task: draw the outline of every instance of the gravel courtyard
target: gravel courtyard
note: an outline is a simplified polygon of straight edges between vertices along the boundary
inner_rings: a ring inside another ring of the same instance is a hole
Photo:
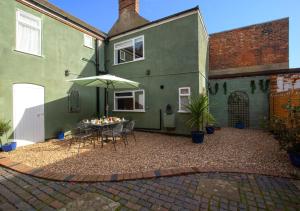
[[[50,171],[71,174],[89,175],[100,174],[110,174],[140,172],[159,169],[166,169],[180,167],[199,167],[205,171],[236,172],[242,172],[264,174],[279,176],[290,176],[295,170],[289,162],[287,154],[279,149],[277,141],[269,134],[259,130],[243,130],[228,128],[224,128],[213,135],[206,135],[204,143],[199,145],[193,144],[190,138],[175,136],[171,136],[152,133],[136,132],[137,143],[130,136],[129,144],[126,148],[121,140],[116,144],[117,150],[115,152],[111,143],[106,144],[102,149],[98,142],[95,149],[89,144],[81,148],[78,156],[77,152],[78,144],[73,144],[70,150],[68,148],[68,141],[50,141],[20,148],[15,151],[5,155],[14,161],[22,163],[32,167],[42,167]]]

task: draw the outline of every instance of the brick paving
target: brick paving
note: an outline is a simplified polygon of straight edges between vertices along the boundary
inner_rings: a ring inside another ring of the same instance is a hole
[[[115,182],[80,183],[70,182],[57,182],[41,179],[23,174],[0,167],[0,210],[6,211],[15,210],[49,210],[64,209],[68,204],[83,195],[89,193],[99,194],[121,204],[116,210],[195,210],[300,210],[300,181],[291,179],[250,174],[228,173],[200,173],[178,176]]]

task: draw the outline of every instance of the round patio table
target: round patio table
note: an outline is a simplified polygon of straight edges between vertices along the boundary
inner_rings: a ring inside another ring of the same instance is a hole
[[[92,127],[97,129],[97,139],[100,143],[100,140],[102,136],[102,132],[106,129],[111,129],[116,125],[121,124],[125,124],[129,122],[129,120],[121,120],[123,121],[116,122],[112,122],[100,124],[92,123],[86,123],[88,124]],[[101,140],[102,146],[103,148],[103,140]]]

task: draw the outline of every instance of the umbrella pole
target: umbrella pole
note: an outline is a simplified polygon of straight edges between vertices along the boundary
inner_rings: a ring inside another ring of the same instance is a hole
[[[109,108],[108,101],[108,90],[106,87],[105,91],[106,97],[106,104],[105,107],[106,105],[105,111],[106,109],[106,117],[108,117],[108,112]]]

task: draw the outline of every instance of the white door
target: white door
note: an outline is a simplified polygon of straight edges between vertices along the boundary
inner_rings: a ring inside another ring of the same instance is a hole
[[[45,137],[44,126],[44,87],[39,86],[30,84],[14,84],[13,87],[13,116],[14,134],[14,138],[17,142],[17,147],[22,146],[44,141]]]

